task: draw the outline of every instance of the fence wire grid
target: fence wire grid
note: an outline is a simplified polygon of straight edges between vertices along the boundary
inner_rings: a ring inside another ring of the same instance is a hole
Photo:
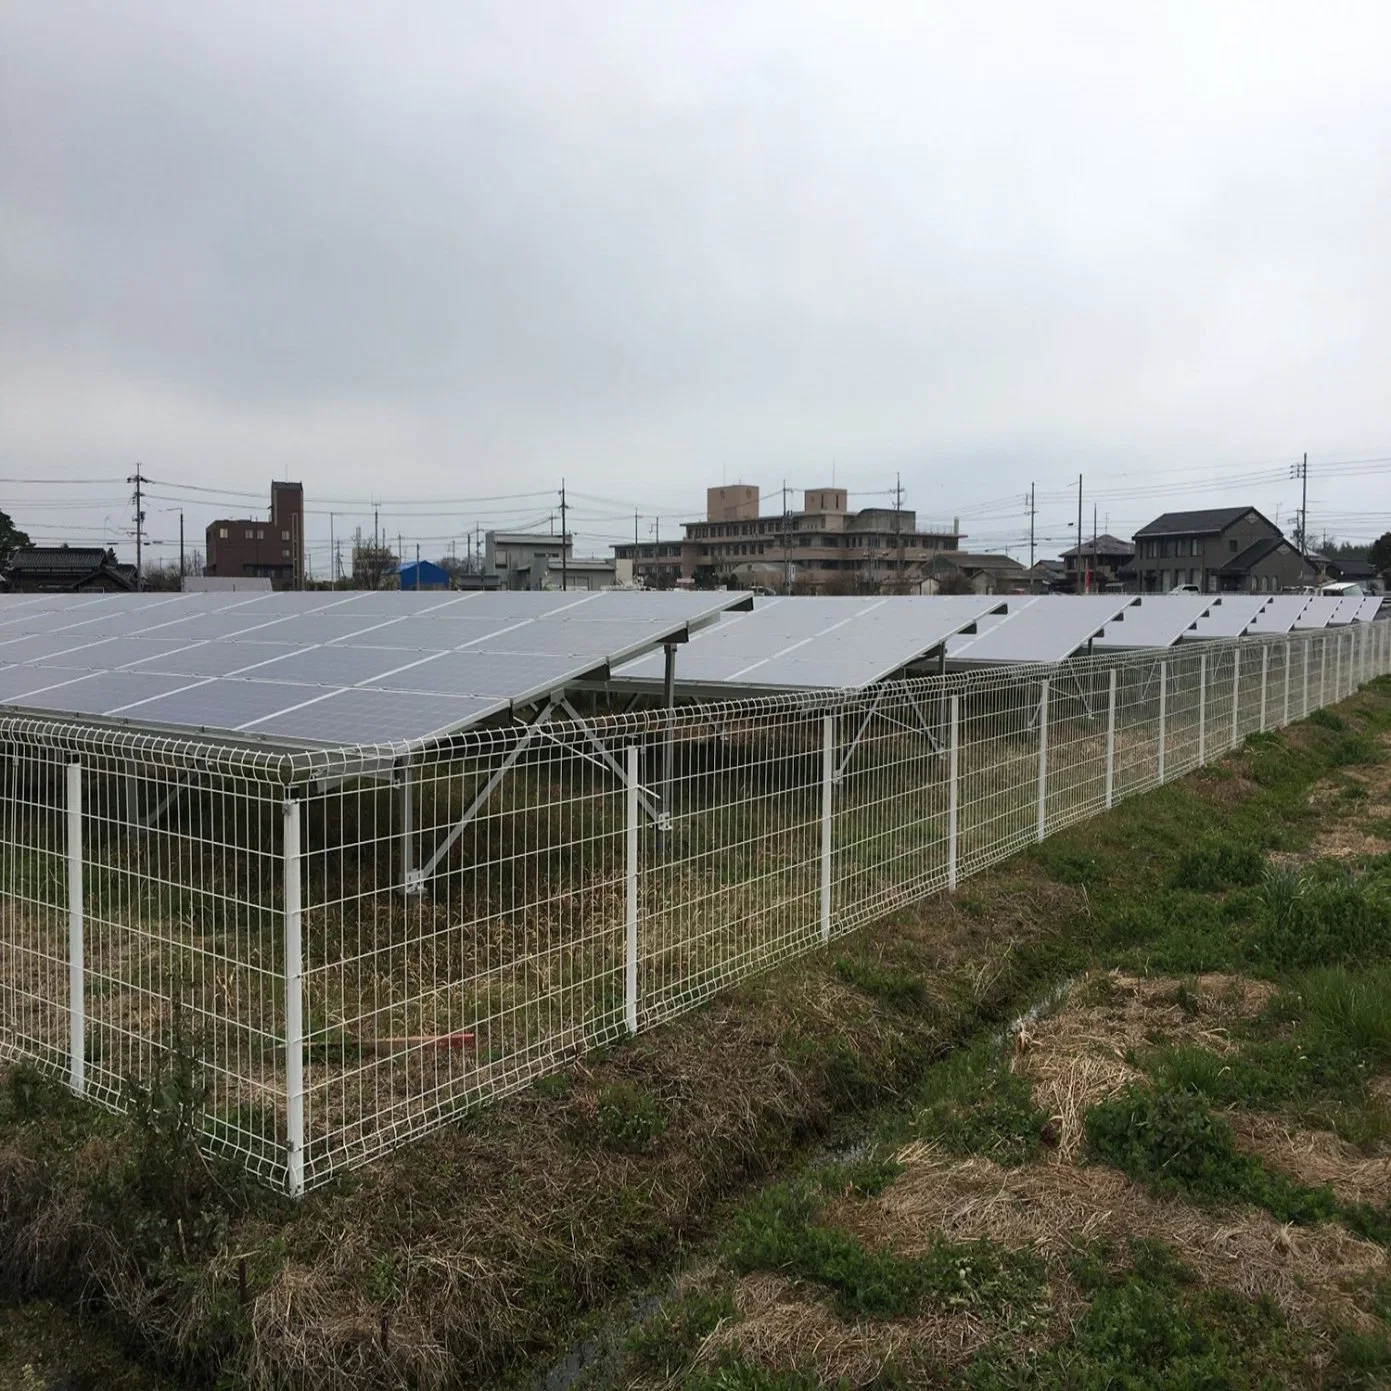
[[[27,718],[1,719],[0,1056],[29,1060],[93,1101],[120,1111],[180,1060],[197,1071],[206,1152],[234,1158],[266,1182],[296,1195],[560,1066],[586,1049],[659,1024],[732,984],[958,882],[1049,834],[1221,756],[1252,734],[1296,721],[1391,670],[1391,621],[1341,629],[1083,658],[1058,666],[978,670],[848,692],[696,705],[577,722],[546,701],[523,724],[468,734],[434,749],[359,748],[305,756]]]

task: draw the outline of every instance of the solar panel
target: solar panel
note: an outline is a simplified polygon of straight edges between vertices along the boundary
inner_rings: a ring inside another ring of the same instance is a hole
[[[1209,639],[1232,638],[1242,635],[1270,601],[1271,596],[1231,594],[1221,596],[1197,623],[1191,634],[1186,634],[1184,638]]]
[[[1358,611],[1356,622],[1369,622],[1375,620],[1383,602],[1383,597],[1379,595],[1364,596]]]
[[[1215,597],[1189,594],[1143,596],[1138,603],[1126,608],[1117,620],[1107,624],[1100,636],[1094,640],[1094,648],[1166,648],[1174,645],[1215,602]]]
[[[1299,629],[1322,629],[1330,625],[1341,601],[1337,596],[1318,595],[1310,597],[1294,626]]]
[[[1280,595],[1272,598],[1256,615],[1245,631],[1249,634],[1277,635],[1290,632],[1297,624],[1300,616],[1308,605],[1310,595]]]
[[[7,596],[0,599],[0,704],[28,710],[119,719],[157,728],[196,729],[270,738],[298,745],[408,741],[440,736],[544,696],[698,628],[748,597],[732,592],[605,593],[252,593],[226,591],[196,594]]]
[[[784,690],[809,689],[861,689],[893,675],[941,646],[945,640],[1003,605],[1003,600],[989,596],[815,597],[758,598],[751,612],[729,615],[694,637],[677,658],[677,678],[682,686],[721,686]],[[657,653],[627,664],[615,674],[619,683],[659,683],[663,676],[663,658]]]
[[[1355,622],[1365,596],[1358,594],[1341,596],[1333,617],[1330,621],[1330,626],[1344,626]]]
[[[948,646],[949,657],[961,662],[1020,663],[1065,661],[1139,600],[1135,595],[1049,595],[1007,600],[1008,612],[1004,619],[973,638],[962,639]]]

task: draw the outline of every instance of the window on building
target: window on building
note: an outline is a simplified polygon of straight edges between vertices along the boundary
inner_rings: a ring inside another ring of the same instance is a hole
[[[1235,553],[1238,549],[1238,540],[1234,538],[1229,540],[1229,551]]]
[[[281,537],[282,541],[289,541],[290,537],[290,532],[287,530],[282,530]]]
[[[227,527],[221,527],[218,532],[219,539],[228,539],[229,532]]]
[[[1171,587],[1170,578],[1170,572],[1166,569],[1159,571],[1159,587],[1161,591],[1167,590]]]
[[[1200,554],[1199,541],[1197,537],[1190,538],[1190,545],[1189,554],[1195,557]]]
[[[256,540],[265,540],[265,534],[264,529],[258,529],[256,533]]]
[[[255,534],[253,530],[246,530],[245,539],[250,541],[255,539]]]
[[[282,550],[283,559],[284,558],[288,560],[290,557],[290,549],[287,547]]]

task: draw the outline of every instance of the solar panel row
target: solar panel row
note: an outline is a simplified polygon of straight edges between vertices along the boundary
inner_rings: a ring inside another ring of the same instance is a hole
[[[1004,598],[973,596],[777,597],[757,599],[751,612],[727,615],[694,637],[678,658],[679,681],[686,687],[708,685],[784,690],[837,688],[860,689],[892,676],[940,648],[946,640],[1006,605]],[[653,655],[625,665],[617,675],[624,684],[655,683],[662,679],[662,657]]]
[[[431,594],[358,592],[326,594],[54,595],[13,597],[0,606],[0,705],[125,720],[156,727],[207,729],[298,744],[383,743],[439,737],[536,698],[697,627],[747,597],[737,593]]]

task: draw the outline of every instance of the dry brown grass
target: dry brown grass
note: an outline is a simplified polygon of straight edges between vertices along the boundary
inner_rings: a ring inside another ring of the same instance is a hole
[[[1054,1264],[1081,1244],[1100,1237],[1122,1242],[1128,1235],[1164,1241],[1206,1282],[1226,1286],[1251,1297],[1269,1292],[1289,1318],[1311,1327],[1372,1326],[1358,1299],[1345,1288],[1352,1279],[1388,1272],[1387,1251],[1334,1225],[1306,1228],[1285,1226],[1261,1211],[1247,1210],[1216,1215],[1175,1198],[1155,1197],[1113,1169],[1054,1162],[1007,1170],[984,1158],[948,1159],[920,1141],[899,1153],[906,1170],[877,1200],[839,1206],[837,1220],[870,1246],[891,1243],[904,1256],[920,1252],[942,1234],[951,1240],[990,1239],[1012,1249],[1030,1248]]]
[[[873,1384],[891,1364],[930,1363],[945,1371],[962,1366],[999,1334],[998,1324],[968,1311],[944,1311],[891,1320],[845,1321],[813,1296],[776,1275],[758,1274],[745,1277],[735,1289],[735,1303],[740,1319],[717,1328],[701,1347],[696,1362],[708,1364],[729,1353],[774,1372],[794,1366],[814,1368],[819,1380],[830,1386],[845,1384],[856,1388]],[[1042,1346],[1058,1336],[1075,1303],[1063,1281],[1060,1288],[1049,1292],[1053,1297],[1048,1323],[1020,1342],[1020,1346]]]
[[[1126,1060],[1126,1055],[1160,1044],[1190,1043],[1221,1053],[1232,1050],[1232,1025],[1255,1016],[1276,988],[1270,984],[1227,975],[1203,975],[1189,986],[1197,1007],[1185,1009],[1178,999],[1180,982],[1167,978],[1142,978],[1116,971],[1091,973],[1076,984],[1066,1008],[1015,1032],[1014,1070],[1032,1082],[1036,1104],[1050,1113],[1058,1132],[1057,1160],[1069,1161],[1078,1153],[1082,1139],[1082,1121],[1086,1110],[1141,1076]]]
[[[1321,1130],[1304,1130],[1279,1115],[1231,1113],[1226,1116],[1239,1146],[1261,1158],[1265,1162],[1310,1186],[1328,1185],[1338,1197],[1346,1202],[1384,1204],[1391,1198],[1391,1157],[1369,1157],[1330,1132]]]

